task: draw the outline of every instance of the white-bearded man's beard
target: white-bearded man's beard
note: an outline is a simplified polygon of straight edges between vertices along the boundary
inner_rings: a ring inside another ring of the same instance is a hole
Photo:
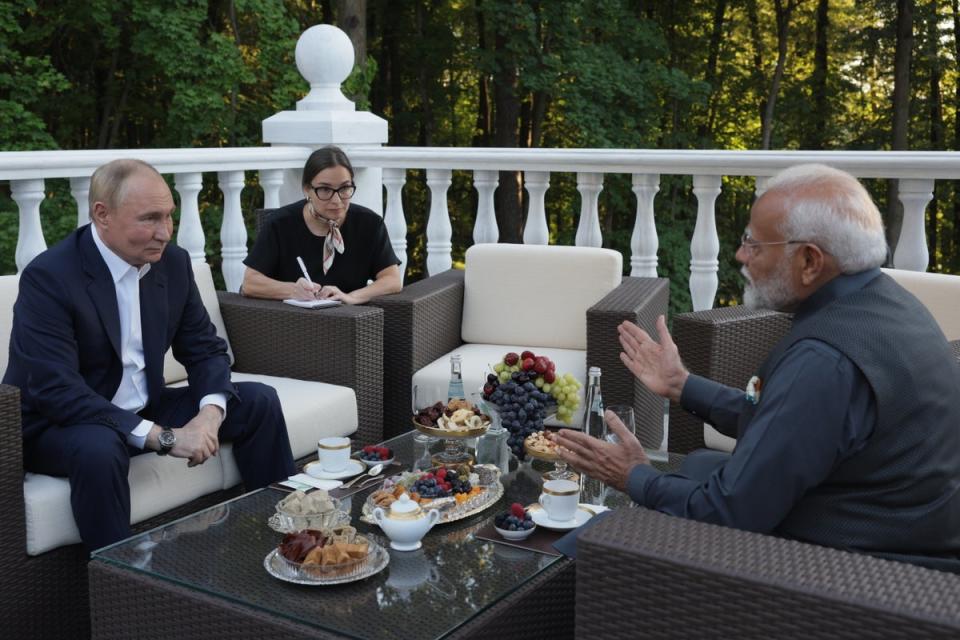
[[[789,261],[782,261],[776,272],[761,283],[755,282],[750,276],[746,266],[741,267],[741,274],[746,280],[744,288],[744,305],[751,309],[762,309],[778,311],[790,310],[796,303],[796,296],[788,283]]]

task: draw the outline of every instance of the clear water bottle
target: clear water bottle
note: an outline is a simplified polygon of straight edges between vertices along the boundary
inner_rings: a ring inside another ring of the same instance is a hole
[[[603,416],[604,410],[600,385],[601,369],[597,367],[590,367],[588,371],[588,379],[585,397],[585,408],[583,418],[583,430],[585,434],[595,438],[602,438],[604,431],[604,420]],[[588,504],[603,504],[606,491],[605,485],[597,479],[581,474],[581,500]]]
[[[450,363],[451,373],[448,388],[448,401],[456,399],[465,400],[465,395],[462,377],[462,362],[460,354],[453,354],[450,359]]]

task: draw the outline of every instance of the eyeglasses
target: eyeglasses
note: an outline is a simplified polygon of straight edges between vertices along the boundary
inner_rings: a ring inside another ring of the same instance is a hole
[[[797,240],[773,241],[762,242],[764,241],[756,241],[751,237],[749,228],[742,233],[740,240],[741,246],[751,255],[756,255],[759,247],[764,246],[798,244],[805,244],[807,241]]]
[[[352,184],[348,184],[336,189],[326,186],[311,187],[318,199],[322,201],[326,201],[332,199],[334,194],[338,194],[341,200],[346,200],[352,197],[356,190],[356,185]]]

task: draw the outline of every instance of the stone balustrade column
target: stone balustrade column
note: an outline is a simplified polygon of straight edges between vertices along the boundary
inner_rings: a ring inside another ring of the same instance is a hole
[[[205,237],[200,217],[198,205],[198,196],[202,188],[202,173],[198,172],[175,173],[174,186],[180,197],[180,219],[177,231],[177,245],[187,251],[194,262],[206,262]]]
[[[929,263],[929,253],[926,240],[925,211],[933,196],[934,180],[928,179],[899,179],[898,184],[898,195],[903,208],[903,216],[900,234],[896,246],[893,262],[895,268],[925,272]]]
[[[275,209],[281,206],[279,192],[284,183],[284,170],[280,169],[264,169],[259,172],[259,180],[264,192],[264,209]]]
[[[497,243],[499,236],[499,232],[495,214],[494,193],[499,183],[499,171],[475,170],[473,177],[474,186],[478,194],[478,205],[473,234],[474,244],[487,243]]]
[[[715,201],[721,190],[721,177],[712,175],[694,175],[693,180],[693,190],[698,202],[697,218],[691,243],[690,290],[694,312],[712,308],[718,286],[718,270],[719,240],[715,219]]]
[[[427,184],[430,190],[430,208],[427,226],[427,271],[429,275],[434,275],[450,269],[452,265],[452,226],[450,221],[447,200],[447,192],[452,181],[451,170],[427,169]]]
[[[659,190],[660,174],[632,174],[632,189],[637,199],[637,206],[636,217],[631,240],[630,275],[634,277],[657,277],[658,255],[658,238],[654,215],[654,199]]]
[[[599,220],[598,205],[598,199],[603,187],[603,173],[594,173],[578,172],[577,177],[577,188],[581,196],[581,209],[579,222],[575,238],[575,246],[602,247],[602,233]]]
[[[218,173],[219,185],[224,197],[223,219],[221,229],[221,236],[222,271],[227,291],[238,292],[242,282],[245,266],[241,263],[247,254],[247,233],[242,213],[240,196],[244,185],[244,171],[226,171]]]
[[[77,226],[78,228],[90,222],[89,199],[89,192],[91,179],[89,177],[72,177],[69,181],[71,193],[77,204]]]
[[[19,224],[17,245],[15,253],[15,262],[19,273],[23,270],[29,262],[47,248],[43,235],[40,217],[40,203],[45,199],[44,184],[44,179],[27,179],[10,181],[12,199],[17,203],[19,210]]]
[[[400,268],[401,279],[405,279],[405,270],[408,262],[407,251],[407,223],[403,209],[402,190],[406,180],[406,169],[384,168],[382,172],[382,180],[387,192],[386,199],[386,207],[384,215],[384,221],[394,252],[401,261]]]
[[[550,172],[524,171],[524,185],[528,193],[529,204],[526,222],[524,229],[523,238],[525,244],[549,245],[549,229],[545,209],[545,192],[549,188]]]

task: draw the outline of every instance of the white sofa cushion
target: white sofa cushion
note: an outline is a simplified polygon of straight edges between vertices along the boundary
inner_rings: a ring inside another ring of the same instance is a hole
[[[462,360],[462,375],[465,391],[469,399],[470,394],[480,390],[492,365],[500,360],[506,353],[517,350],[517,345],[481,344],[464,344],[453,351],[437,359],[415,373],[412,382],[417,390],[417,402],[420,407],[427,406],[439,400],[446,401],[450,374],[450,355],[459,354]],[[545,355],[555,362],[558,373],[571,373],[580,381],[581,387],[579,393],[582,405],[586,372],[586,352],[582,350],[550,348],[534,348],[536,355]],[[579,426],[583,420],[579,410],[571,426]],[[551,419],[547,424],[563,424]]]
[[[221,456],[209,460],[202,465],[188,469],[186,460],[146,453],[132,458],[128,477],[131,490],[131,523],[136,524],[190,501],[221,489],[224,475],[222,464],[225,458]],[[70,485],[66,478],[30,473],[26,473],[24,481],[26,532],[26,550],[28,555],[36,555],[66,545],[77,543],[81,541],[72,513],[70,502]]]
[[[882,269],[891,277],[920,300],[931,313],[940,326],[948,340],[952,341],[960,339],[960,276],[954,275],[921,272],[891,269]]]
[[[586,349],[586,310],[622,283],[622,255],[616,251],[591,247],[502,244],[476,244],[466,251],[465,285],[461,335],[465,343],[523,345],[529,347],[553,347],[563,349]]]
[[[195,278],[202,301],[215,328],[217,335],[226,342],[229,360],[232,366],[234,357],[226,331],[219,304],[210,267],[206,262],[193,261],[192,266]],[[164,379],[166,384],[170,385],[187,379],[187,373],[184,367],[173,357],[172,348],[165,353],[164,368]]]
[[[0,378],[4,374],[8,363],[9,351],[9,337],[12,331],[13,313],[13,307],[18,294],[18,275],[0,276],[0,339],[2,343],[0,347]]]
[[[252,381],[269,385],[277,390],[289,436],[293,457],[297,459],[316,452],[318,440],[325,437],[348,436],[356,432],[358,425],[356,396],[353,389],[331,384],[255,374],[233,372],[231,377],[234,382]],[[225,447],[221,450],[224,476],[222,485],[224,489],[234,486],[241,481],[231,450]]]

